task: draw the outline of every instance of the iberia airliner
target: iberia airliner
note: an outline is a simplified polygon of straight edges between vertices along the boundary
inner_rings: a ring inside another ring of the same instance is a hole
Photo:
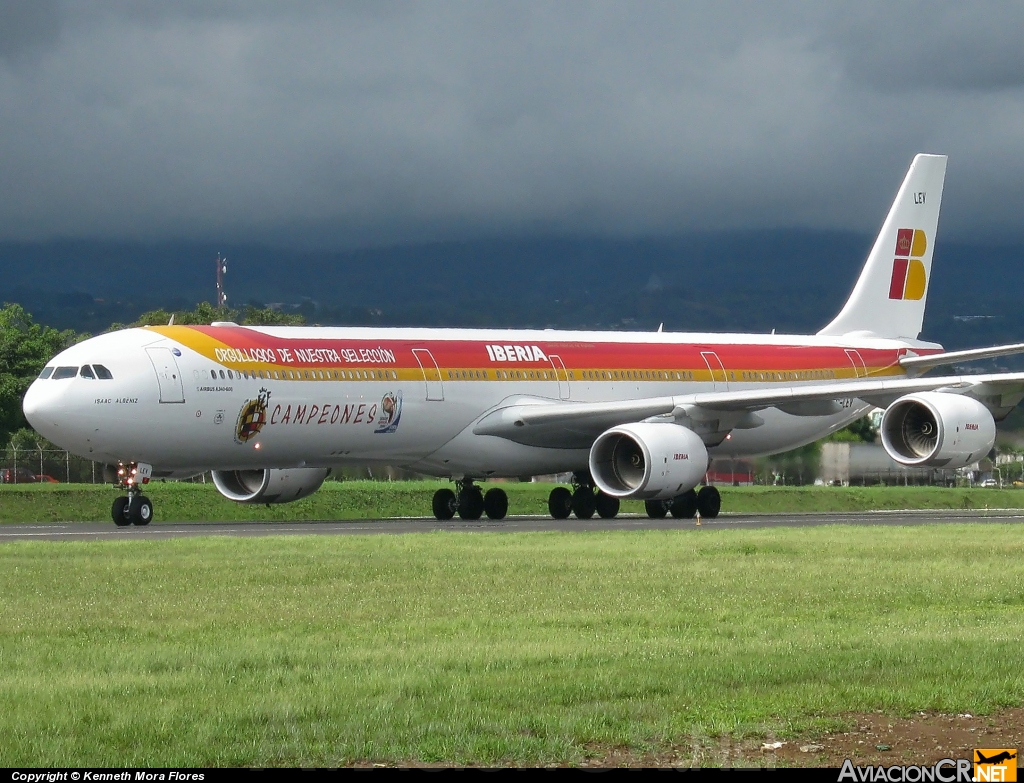
[[[509,507],[503,490],[479,486],[489,478],[572,472],[574,486],[553,489],[548,507],[555,518],[616,515],[621,498],[643,499],[651,516],[717,516],[721,496],[703,481],[712,458],[772,454],[815,441],[853,422],[874,406],[885,407],[881,428],[884,447],[901,464],[954,468],[973,463],[993,448],[996,422],[1024,398],[1024,373],[929,377],[922,372],[941,363],[1024,351],[1021,345],[947,353],[938,345],[920,340],[946,164],[944,155],[916,155],[844,309],[816,335],[379,328],[255,327],[226,324],[132,328],[92,338],[57,355],[25,395],[24,412],[36,431],[75,454],[119,467],[112,517],[118,525],[146,525],[153,517],[153,504],[142,491],[151,477],[185,477],[209,470],[221,494],[241,503],[286,503],[314,493],[337,465],[389,464],[455,480],[433,497],[436,518],[504,518]]]

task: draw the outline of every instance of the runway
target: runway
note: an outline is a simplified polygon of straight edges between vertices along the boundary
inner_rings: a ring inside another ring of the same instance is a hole
[[[1024,509],[968,511],[933,510],[925,511],[882,511],[846,513],[762,514],[724,514],[714,520],[703,520],[699,528],[695,520],[651,519],[640,516],[623,516],[615,519],[559,520],[538,516],[512,516],[499,522],[485,519],[475,521],[420,519],[278,522],[155,522],[147,527],[117,527],[111,523],[23,523],[0,525],[0,543],[14,541],[152,540],[203,536],[344,535],[399,534],[441,532],[485,533],[638,531],[643,530],[716,530],[834,525],[876,526],[881,525],[923,525],[958,523],[981,524],[1024,524]]]

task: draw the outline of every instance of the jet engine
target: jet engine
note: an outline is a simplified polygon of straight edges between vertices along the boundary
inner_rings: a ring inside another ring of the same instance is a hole
[[[213,482],[220,493],[228,499],[242,503],[287,503],[306,497],[319,489],[330,472],[330,468],[297,468],[293,469],[261,469],[212,471]]]
[[[995,440],[995,423],[992,415],[986,407],[973,398],[949,393],[923,392],[904,396],[892,403],[883,414],[880,427],[882,443],[886,451],[895,461],[904,465],[954,469],[966,466],[985,456],[993,447]]]
[[[709,462],[707,450],[701,438],[690,429],[671,423],[648,423],[625,424],[611,428],[597,438],[590,450],[589,465],[592,478],[600,490],[614,497],[650,500],[671,498],[688,491],[700,483],[706,472]]]

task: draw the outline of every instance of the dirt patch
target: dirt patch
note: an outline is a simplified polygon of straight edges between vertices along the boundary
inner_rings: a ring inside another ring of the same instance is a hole
[[[840,767],[847,757],[856,765],[882,765],[903,764],[930,765],[946,758],[965,758],[973,761],[973,748],[1024,748],[1024,709],[1016,708],[984,716],[917,713],[908,717],[892,717],[877,713],[844,716],[851,721],[852,727],[849,731],[824,734],[818,737],[790,741],[776,752],[777,759],[791,765]],[[823,746],[820,751],[800,751],[814,744]]]
[[[973,748],[1001,748],[1024,749],[1024,708],[1015,708],[984,716],[919,713],[906,717],[892,717],[879,712],[838,716],[849,726],[849,730],[786,738],[767,737],[735,739],[728,737],[693,737],[688,741],[647,753],[625,748],[589,747],[591,756],[583,765],[590,767],[659,767],[663,766],[712,767],[841,767],[847,757],[857,766],[909,764],[929,766],[945,758],[973,760]],[[781,746],[771,749],[763,747],[779,742]]]

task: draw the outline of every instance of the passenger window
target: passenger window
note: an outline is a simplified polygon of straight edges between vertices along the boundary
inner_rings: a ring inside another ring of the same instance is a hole
[[[225,378],[225,374],[224,370],[219,370],[219,376],[221,380],[224,380]]]
[[[57,367],[52,376],[52,379],[56,380],[72,378],[77,376],[78,372],[78,367]]]
[[[79,372],[80,377],[91,379],[96,379],[92,369],[89,365],[83,365]]]
[[[44,367],[37,378],[42,379],[48,379],[52,375],[54,371],[54,367]]]

